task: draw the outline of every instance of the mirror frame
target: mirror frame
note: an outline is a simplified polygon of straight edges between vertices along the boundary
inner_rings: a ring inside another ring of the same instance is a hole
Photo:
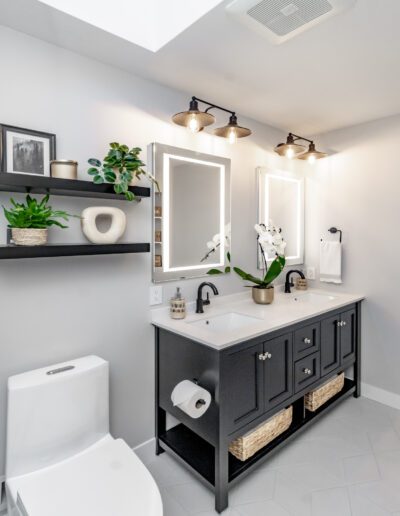
[[[164,185],[165,179],[169,178],[169,169],[168,164],[170,158],[195,162],[203,164],[209,164],[220,168],[220,177],[221,193],[224,197],[220,207],[220,228],[225,229],[227,212],[231,221],[231,163],[230,159],[154,142],[149,147],[149,162],[153,175],[159,183],[162,193],[168,192]],[[161,253],[162,259],[162,267],[155,267],[155,260],[156,253],[155,232],[157,228],[155,210],[160,195],[157,191],[157,188],[153,188],[152,195],[152,282],[157,283],[206,276],[209,269],[214,268],[224,272],[227,263],[225,247],[221,247],[218,263],[209,263],[196,266],[188,266],[172,268],[168,267],[168,262],[165,258],[165,244],[170,230],[167,226],[169,219],[169,204],[165,205],[165,198],[161,198],[162,213],[161,218],[161,227],[163,244]],[[167,270],[165,270],[165,261],[167,265]],[[205,244],[205,254],[207,249]]]
[[[263,176],[265,176],[265,181],[267,181],[269,177],[297,183],[298,187],[298,200],[297,204],[298,218],[297,233],[299,241],[297,248],[297,252],[295,256],[286,256],[286,266],[299,265],[304,264],[304,250],[305,228],[305,215],[304,192],[304,178],[291,172],[279,170],[273,170],[267,167],[257,167],[256,171],[257,175],[258,204],[257,211],[257,223],[261,222],[263,217],[261,213],[263,200],[262,199],[263,192],[262,187]],[[258,269],[263,269],[263,262],[257,245],[257,265]],[[271,218],[268,212],[268,203],[265,208],[267,221]],[[274,220],[275,225],[279,223],[279,221]],[[268,259],[268,262],[272,262],[272,259]],[[283,237],[285,237],[283,227]]]

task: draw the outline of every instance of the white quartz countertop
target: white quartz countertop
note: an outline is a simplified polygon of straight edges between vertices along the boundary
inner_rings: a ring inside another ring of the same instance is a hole
[[[251,297],[250,288],[243,293],[225,296],[216,296],[210,295],[211,304],[204,307],[204,314],[195,314],[195,303],[188,303],[187,307],[188,311],[186,319],[180,320],[170,319],[169,306],[151,310],[151,321],[153,325],[183,336],[200,343],[219,350],[233,345],[286,327],[308,319],[362,300],[365,296],[345,293],[331,292],[319,289],[309,289],[305,291],[293,291],[290,295],[282,292],[275,292],[275,301],[269,305],[259,305],[254,303]]]

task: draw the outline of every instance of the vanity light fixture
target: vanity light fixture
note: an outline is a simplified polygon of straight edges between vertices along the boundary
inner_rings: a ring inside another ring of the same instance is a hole
[[[316,150],[314,142],[311,140],[289,132],[286,143],[279,143],[274,149],[279,155],[284,156],[290,159],[295,158],[304,160],[308,160],[310,164],[314,163],[318,159],[325,158],[328,154],[321,152]],[[300,141],[304,141],[310,143],[307,151],[305,146],[296,142]]]
[[[236,113],[230,110],[193,96],[190,102],[189,109],[188,111],[178,113],[173,116],[172,121],[177,124],[188,128],[193,132],[197,132],[202,131],[205,127],[215,123],[215,117],[208,111],[212,109],[217,109],[230,114],[229,120],[227,125],[214,130],[214,135],[227,138],[230,143],[235,143],[238,138],[246,137],[252,134],[251,130],[238,125]],[[198,104],[200,102],[208,106],[204,111],[200,111]]]

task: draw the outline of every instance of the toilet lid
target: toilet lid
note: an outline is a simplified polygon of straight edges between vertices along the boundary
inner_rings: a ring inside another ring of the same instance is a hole
[[[162,516],[162,504],[160,494],[156,484],[148,470],[136,455],[122,439],[109,441],[62,463],[14,480],[20,502],[28,516],[85,516],[89,515],[104,516]]]

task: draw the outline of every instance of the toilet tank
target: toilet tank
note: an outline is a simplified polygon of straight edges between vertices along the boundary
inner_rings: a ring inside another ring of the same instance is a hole
[[[6,474],[8,478],[32,472],[65,459],[83,450],[109,433],[109,410],[108,363],[97,356],[90,356],[9,377],[8,384],[7,434],[6,453]]]

